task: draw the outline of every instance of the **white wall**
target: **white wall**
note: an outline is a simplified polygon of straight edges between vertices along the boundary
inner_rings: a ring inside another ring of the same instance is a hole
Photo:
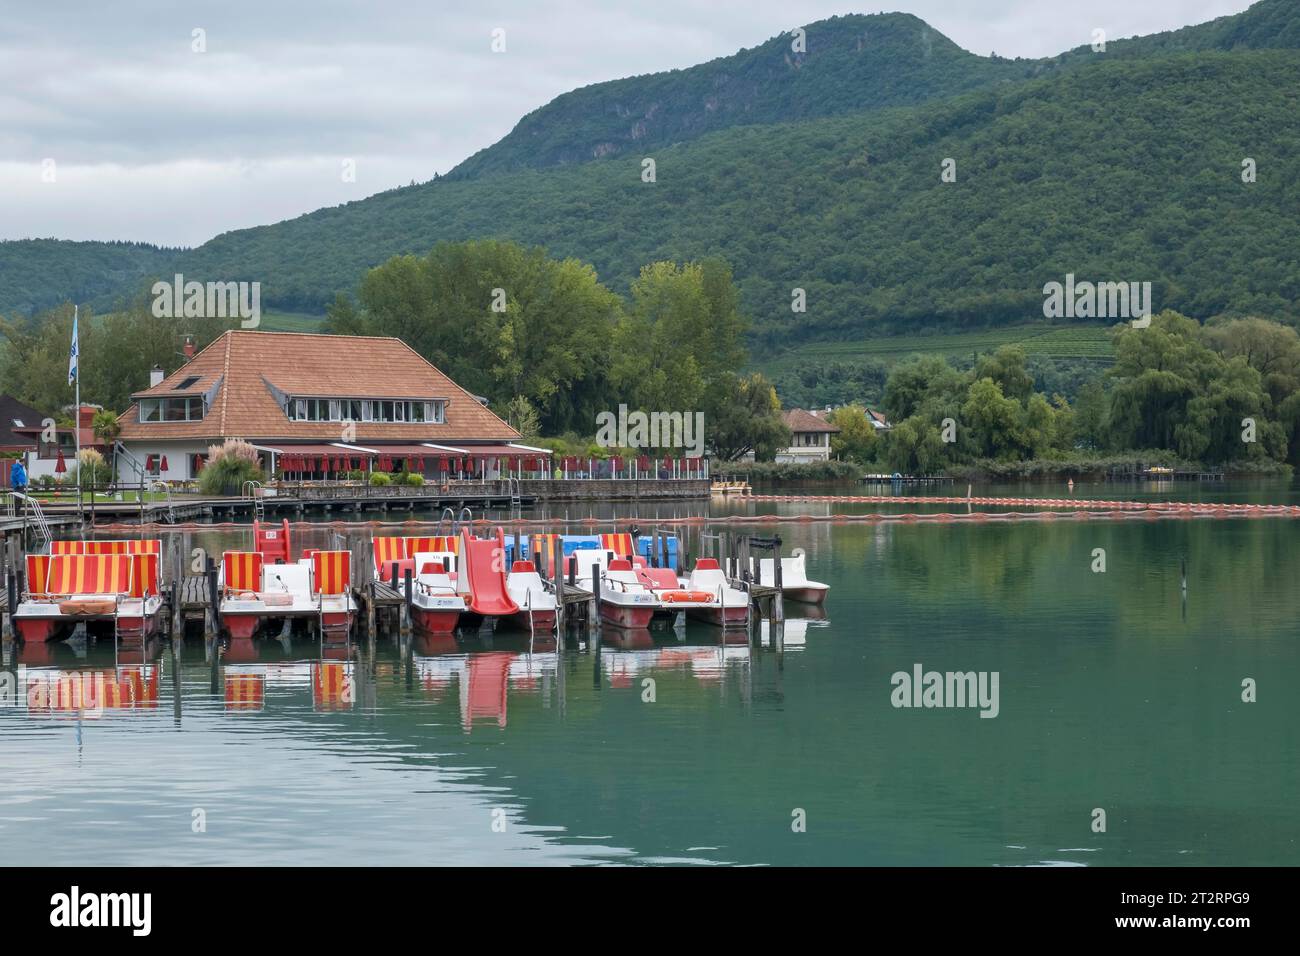
[[[194,478],[190,468],[190,456],[194,454],[206,454],[210,443],[201,441],[165,441],[131,442],[123,441],[123,445],[142,468],[150,455],[159,456],[166,456],[168,468],[160,474],[151,477],[166,481],[182,481]],[[120,480],[127,483],[135,482],[138,478],[136,471],[127,463],[119,462],[118,475]]]

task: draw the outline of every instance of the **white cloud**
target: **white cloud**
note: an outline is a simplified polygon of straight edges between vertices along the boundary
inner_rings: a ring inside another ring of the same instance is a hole
[[[180,9],[164,3],[123,0],[114,4],[86,3],[74,14],[64,2],[6,11],[0,35],[0,238],[135,239],[169,244],[195,244],[229,229],[270,222],[433,176],[504,136],[523,115],[568,90],[608,79],[684,67],[756,45],[788,28],[852,10],[840,0],[757,0],[703,5],[685,0],[532,3],[489,0],[468,9],[451,4],[322,0],[290,10],[261,0],[203,0]],[[1248,0],[1097,0],[1085,6],[1070,0],[894,0],[887,8],[912,12],[972,52],[1039,57],[1087,43],[1098,26],[1111,38],[1163,30],[1243,10]],[[343,183],[338,172],[342,158],[358,159],[357,183]],[[58,162],[58,182],[41,183],[41,161],[49,156]],[[191,53],[191,30],[206,29],[207,53]],[[506,29],[507,53],[491,53],[491,30]]]

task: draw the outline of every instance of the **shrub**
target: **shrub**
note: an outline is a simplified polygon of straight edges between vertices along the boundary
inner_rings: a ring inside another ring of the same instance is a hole
[[[241,493],[244,481],[263,481],[265,477],[259,463],[256,449],[246,442],[236,439],[228,439],[221,445],[209,446],[207,461],[199,476],[199,487],[204,494],[236,495]]]
[[[84,489],[91,487],[92,483],[106,483],[110,478],[109,469],[103,455],[95,449],[90,448],[79,451],[75,476],[79,488]]]
[[[423,475],[416,473],[408,473],[402,477],[405,485],[416,487],[424,486],[424,479]]]
[[[863,468],[852,463],[832,460],[800,463],[742,462],[711,463],[710,473],[717,476],[734,474],[743,475],[753,482],[824,481],[851,480],[862,476]]]
[[[370,475],[369,482],[371,486],[389,486],[392,482],[392,477],[388,474],[384,472],[374,472]]]

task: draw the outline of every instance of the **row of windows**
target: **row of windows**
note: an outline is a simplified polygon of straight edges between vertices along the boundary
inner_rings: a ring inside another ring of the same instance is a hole
[[[170,422],[201,421],[204,416],[204,403],[202,397],[188,397],[190,398],[141,399],[139,405],[139,422]]]
[[[445,422],[446,401],[362,400],[307,398],[289,399],[286,411],[289,418],[296,421],[328,421],[437,423],[441,424]]]

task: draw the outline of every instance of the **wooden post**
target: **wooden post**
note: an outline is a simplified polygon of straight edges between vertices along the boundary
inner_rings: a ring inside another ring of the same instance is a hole
[[[12,542],[7,536],[4,540],[3,556],[0,560],[4,568],[4,580],[7,602],[5,611],[0,622],[0,639],[7,640],[13,640],[14,634],[12,619],[17,603],[17,597],[15,585],[15,568],[16,562],[12,557]]]
[[[213,634],[217,633],[221,626],[219,602],[219,591],[216,564],[209,556],[206,560],[206,575],[208,588],[209,606],[205,618],[209,623],[208,633]]]
[[[774,627],[779,623],[783,625],[784,618],[783,599],[782,543],[779,536],[775,538],[773,580],[776,591],[772,599],[771,619]],[[774,645],[776,641],[775,635],[773,641]]]
[[[413,583],[412,569],[408,568],[404,572],[404,587],[403,618],[401,622],[402,633],[409,633],[412,627]]]
[[[595,563],[591,566],[592,580],[592,588],[588,606],[588,632],[594,632],[598,630],[600,625],[600,590],[599,565]]]
[[[173,641],[182,640],[184,627],[182,609],[184,573],[184,536],[180,535],[174,543],[172,595],[172,633]]]
[[[553,541],[552,555],[553,563],[554,587],[557,606],[556,612],[557,630],[557,637],[562,643],[566,621],[566,609],[564,601],[564,593],[565,585],[564,576],[563,541],[557,536]]]

